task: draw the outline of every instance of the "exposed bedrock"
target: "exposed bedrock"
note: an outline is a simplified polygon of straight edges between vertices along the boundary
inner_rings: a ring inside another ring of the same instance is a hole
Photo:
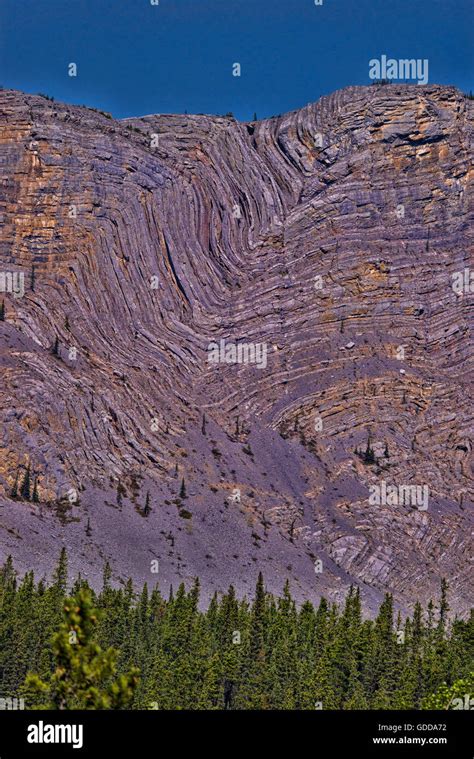
[[[473,103],[453,87],[389,85],[347,88],[285,116],[247,124],[220,117],[160,115],[117,121],[99,112],[9,90],[0,91],[0,272],[6,318],[1,323],[0,548],[15,557],[18,568],[49,572],[63,543],[70,548],[72,569],[97,581],[108,558],[117,577],[174,585],[199,573],[207,595],[233,583],[241,593],[251,591],[260,568],[270,590],[279,591],[288,576],[297,597],[341,599],[350,583],[359,583],[367,608],[373,609],[385,591],[392,592],[400,609],[436,595],[441,576],[450,580],[452,611],[463,614],[472,602],[473,409],[472,399],[474,273],[472,167]],[[160,559],[159,575],[151,574],[151,560]],[[32,480],[29,495],[23,486],[27,472]]]

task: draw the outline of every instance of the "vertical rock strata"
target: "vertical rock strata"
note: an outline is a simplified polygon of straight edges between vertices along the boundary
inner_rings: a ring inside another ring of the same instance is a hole
[[[260,568],[270,589],[278,591],[289,576],[296,596],[316,598],[323,593],[338,601],[351,582],[360,584],[368,609],[390,590],[401,608],[434,595],[441,576],[450,580],[453,610],[463,614],[470,604],[473,493],[472,436],[473,291],[472,173],[473,103],[452,87],[391,85],[348,88],[282,117],[247,124],[220,117],[159,115],[116,121],[105,114],[7,90],[0,92],[0,273],[24,274],[24,296],[4,292],[5,320],[0,322],[0,364],[2,368],[0,463],[0,547],[24,569],[48,571],[62,544],[69,545],[73,568],[95,580],[106,557],[118,576],[150,581],[150,559],[160,559],[160,583],[175,583],[199,573],[208,594],[231,583],[248,593]],[[371,503],[370,493],[381,484],[428,487],[429,503]],[[209,345],[261,346],[265,361],[209,362]],[[37,500],[13,497],[28,468],[37,484]],[[151,513],[142,512],[149,491]],[[452,287],[462,271],[464,286]]]

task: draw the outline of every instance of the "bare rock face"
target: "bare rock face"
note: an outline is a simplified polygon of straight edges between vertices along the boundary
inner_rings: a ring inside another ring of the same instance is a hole
[[[464,613],[472,600],[472,398],[474,270],[472,235],[472,171],[473,103],[452,87],[392,85],[348,88],[282,117],[246,124],[228,118],[163,115],[116,121],[106,114],[12,91],[0,91],[1,223],[0,278],[5,314],[1,327],[0,547],[20,568],[48,574],[63,544],[68,547],[73,570],[97,582],[106,558],[117,576],[166,585],[199,576],[208,595],[233,583],[240,593],[250,592],[261,568],[269,589],[278,593],[288,576],[296,598],[340,600],[350,583],[359,583],[368,610],[389,590],[402,610],[436,595],[441,576],[450,581],[452,612]]]

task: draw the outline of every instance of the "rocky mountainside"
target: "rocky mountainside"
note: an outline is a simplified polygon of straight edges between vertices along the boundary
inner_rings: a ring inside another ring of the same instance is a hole
[[[450,580],[452,610],[463,614],[472,601],[473,408],[471,399],[474,315],[472,153],[474,103],[450,86],[391,85],[347,88],[290,114],[250,124],[213,116],[156,115],[117,121],[107,114],[9,90],[0,91],[0,282],[5,311],[0,326],[0,546],[2,555],[12,554],[19,569],[49,574],[62,545],[68,546],[72,569],[99,583],[104,560],[109,559],[116,579],[130,577],[166,588],[199,575],[207,594],[234,584],[240,593],[251,592],[260,568],[270,591],[278,592],[288,577],[296,598],[340,600],[351,583],[359,583],[368,610],[389,590],[402,610],[436,595],[441,576]]]

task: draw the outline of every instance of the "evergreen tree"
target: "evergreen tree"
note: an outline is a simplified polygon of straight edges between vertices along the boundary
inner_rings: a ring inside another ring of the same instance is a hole
[[[18,496],[18,491],[19,477],[18,470],[15,477],[15,479],[11,492],[11,498],[15,500]]]
[[[67,599],[64,608],[64,620],[52,641],[52,646],[56,664],[54,672],[46,682],[37,675],[29,673],[25,681],[24,690],[28,703],[38,708],[67,709],[117,709],[126,708],[132,699],[138,680],[138,671],[132,668],[128,673],[117,676],[116,671],[117,652],[111,648],[104,652],[92,638],[97,624],[97,613],[93,606],[91,593],[83,588],[74,598]]]
[[[355,659],[352,659],[351,663],[351,667],[348,680],[348,684],[343,707],[344,709],[359,710],[363,710],[368,709],[368,703],[361,680],[361,675]]]
[[[31,497],[31,482],[30,463],[28,463],[22,485],[20,491],[21,497],[25,500],[29,501]]]
[[[470,709],[473,695],[474,612],[466,619],[448,620],[448,586],[442,582],[439,614],[432,603],[425,612],[415,603],[413,615],[402,620],[400,613],[394,626],[393,599],[387,594],[374,620],[362,618],[359,589],[351,587],[342,606],[321,601],[316,611],[308,601],[297,608],[287,582],[280,598],[266,592],[260,573],[253,600],[237,599],[233,586],[223,596],[214,595],[205,610],[200,608],[200,586],[197,578],[188,590],[183,584],[165,600],[156,586],[150,593],[146,584],[137,594],[130,579],[124,587],[113,588],[111,567],[105,564],[102,587],[98,595],[79,574],[68,597],[67,553],[63,548],[50,585],[43,578],[37,582],[30,571],[19,582],[10,556],[0,570],[0,676],[3,697],[23,695],[29,707],[56,708],[208,709],[418,709],[423,708]]]
[[[367,442],[367,444],[363,459],[365,464],[371,464],[375,463],[375,456],[373,448],[371,446],[371,442],[370,437],[369,435]]]
[[[35,503],[39,503],[38,484],[38,479],[39,478],[35,477],[32,497],[32,501]]]
[[[255,597],[251,612],[249,628],[244,657],[241,680],[237,696],[237,701],[240,708],[253,709],[263,709],[268,707],[266,652],[266,643],[265,639],[266,627],[266,600],[262,573],[259,573],[256,586]]]
[[[66,548],[62,547],[57,565],[53,575],[53,583],[52,588],[58,595],[60,594],[64,595],[67,589],[68,573],[68,558]]]
[[[151,511],[150,500],[150,495],[149,491],[147,491],[145,504],[144,506],[143,513],[145,517],[148,517]]]
[[[467,677],[456,681],[453,685],[449,687],[444,683],[440,686],[436,692],[426,697],[423,702],[422,708],[432,710],[465,709],[472,709],[471,703],[474,702],[474,672],[471,672]]]
[[[437,630],[439,639],[443,641],[445,634],[446,630],[447,616],[449,611],[448,594],[448,584],[445,578],[442,578],[441,583],[441,594],[440,603],[439,618]]]

